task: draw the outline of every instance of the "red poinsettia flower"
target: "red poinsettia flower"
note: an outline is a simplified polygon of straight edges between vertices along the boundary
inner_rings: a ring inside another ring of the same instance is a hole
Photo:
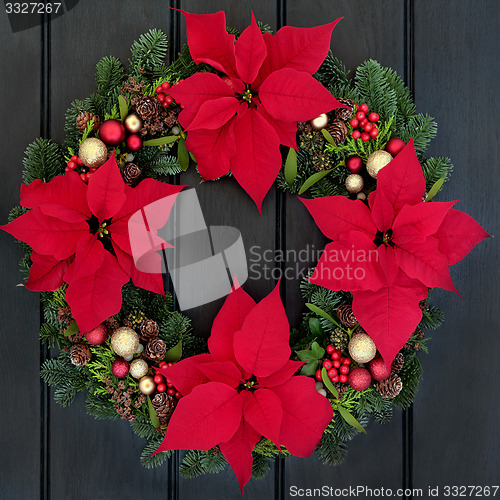
[[[194,62],[212,65],[222,76],[212,73],[197,73],[170,89],[171,96],[185,108],[179,116],[180,124],[188,130],[186,146],[196,157],[200,174],[206,180],[218,178],[231,171],[238,182],[252,198],[260,210],[263,199],[276,178],[281,166],[280,143],[296,149],[296,122],[313,119],[320,114],[342,106],[311,74],[316,72],[328,53],[332,31],[339,20],[326,25],[313,28],[283,27],[273,36],[268,33],[262,34],[252,13],[252,23],[235,42],[235,36],[227,33],[224,12],[206,15],[194,15],[182,11],[186,17],[188,45]]]
[[[428,296],[428,287],[437,287],[456,292],[448,267],[463,259],[476,244],[490,235],[468,215],[451,207],[457,202],[422,202],[426,183],[411,140],[390,164],[380,171],[377,178],[377,189],[369,195],[369,207],[359,200],[353,201],[341,196],[302,200],[325,236],[335,241],[327,246],[310,281],[331,290],[352,291],[354,315],[373,340],[388,366],[416,328],[422,317],[419,302]]]
[[[208,450],[218,445],[235,473],[242,489],[252,476],[252,450],[263,435],[278,446],[283,445],[294,455],[306,457],[312,453],[333,415],[332,407],[324,396],[316,392],[314,379],[302,376],[293,376],[303,363],[290,360],[289,325],[280,297],[279,286],[258,304],[241,288],[232,291],[214,321],[208,343],[210,354],[203,354],[184,359],[170,368],[156,369],[170,379],[183,396],[171,418],[164,441],[157,451],[184,449]]]
[[[122,301],[121,288],[130,279],[139,287],[160,294],[164,293],[162,275],[137,271],[132,255],[128,231],[128,222],[132,214],[149,204],[161,198],[176,194],[185,186],[175,186],[149,179],[144,180],[134,189],[124,183],[114,156],[113,156],[90,177],[88,185],[81,180],[78,174],[72,171],[56,177],[47,183],[37,180],[28,185],[21,185],[21,205],[32,210],[0,228],[27,244],[34,250],[31,255],[32,265],[26,287],[34,291],[52,291],[57,289],[65,282],[69,284],[66,294],[66,299],[81,332],[89,331],[109,317],[119,312]],[[170,214],[162,214],[165,222]]]

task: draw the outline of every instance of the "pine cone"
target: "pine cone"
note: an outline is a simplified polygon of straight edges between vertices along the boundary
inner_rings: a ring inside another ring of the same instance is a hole
[[[118,320],[113,316],[105,320],[105,325],[107,328],[109,333],[112,334],[120,325]]]
[[[71,348],[70,357],[71,362],[76,366],[84,366],[90,361],[91,357],[91,352],[88,346],[84,343],[74,344]]]
[[[80,343],[80,332],[78,332],[76,333],[71,335],[66,338],[71,342],[71,343],[76,344]]]
[[[73,320],[70,307],[68,306],[64,306],[66,307],[59,307],[57,314],[57,319],[59,323],[65,323],[70,324]]]
[[[347,126],[343,120],[335,119],[332,123],[327,126],[328,131],[332,137],[336,145],[339,145],[344,143],[347,137],[348,130]]]
[[[342,108],[336,108],[334,111],[334,117],[339,120],[346,121],[350,120],[353,114],[354,105],[353,101],[347,98],[337,98],[337,101],[344,105],[349,106],[350,109]]]
[[[124,326],[127,326],[135,330],[140,327],[143,321],[147,319],[145,314],[141,311],[135,310],[133,310],[124,318],[122,322]]]
[[[354,327],[358,322],[352,311],[351,305],[346,304],[341,306],[337,310],[337,314],[343,326],[350,328]]]
[[[327,170],[334,167],[335,163],[334,159],[331,154],[325,151],[319,151],[314,153],[311,160],[314,168],[318,171],[322,171]]]
[[[393,361],[391,367],[391,371],[394,373],[399,373],[403,367],[404,363],[404,356],[401,352],[396,355],[396,356]]]
[[[330,340],[331,344],[337,349],[344,352],[348,345],[349,339],[348,334],[341,329],[337,328],[331,333]]]
[[[425,299],[421,301],[420,301],[419,305],[422,312],[429,310],[429,305],[426,299]]]
[[[141,95],[134,98],[134,102],[137,114],[144,120],[152,120],[160,114],[163,109],[160,103],[156,98],[149,96]]]
[[[124,181],[128,186],[133,186],[142,173],[141,169],[134,163],[126,163],[121,169],[121,173]]]
[[[345,384],[335,383],[337,384],[333,384],[335,388],[336,388],[339,395],[339,399],[342,399],[343,395],[343,393],[347,392],[349,389],[349,387]]]
[[[158,417],[161,425],[166,425],[169,421],[172,414],[175,408],[175,401],[173,397],[168,395],[165,393],[157,393],[152,400],[152,405],[155,410]]]
[[[76,126],[80,131],[84,131],[91,120],[94,119],[94,123],[93,127],[91,131],[93,133],[97,132],[101,124],[99,117],[93,113],[87,112],[82,112],[77,116],[76,121]]]
[[[165,342],[159,339],[155,339],[148,342],[145,347],[144,352],[145,357],[146,357],[152,361],[157,362],[161,361],[165,357],[166,351],[166,346]]]
[[[401,391],[403,386],[401,378],[395,373],[391,373],[391,375],[386,379],[382,381],[375,384],[375,389],[385,398],[395,398]]]
[[[159,334],[159,327],[157,322],[149,319],[142,322],[140,329],[141,338],[147,342],[157,338]]]

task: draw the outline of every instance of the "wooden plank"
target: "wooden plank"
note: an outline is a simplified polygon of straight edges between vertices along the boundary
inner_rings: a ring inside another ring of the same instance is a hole
[[[309,4],[295,0],[287,0],[287,25],[308,27],[328,23],[344,15],[343,20],[334,29],[332,39],[332,52],[353,72],[358,65],[367,59],[372,58],[402,74],[404,66],[403,19],[403,3],[388,0],[374,3],[366,0],[330,2],[323,0],[315,2],[312,10]],[[383,426],[373,423],[368,428],[368,436],[359,436],[349,443],[349,450],[345,463],[335,468],[323,465],[314,457],[307,461],[293,458],[286,460],[286,476],[285,495],[292,485],[305,488],[319,487],[324,484],[339,487],[361,484],[373,487],[400,487],[402,479],[402,433],[400,412],[395,412],[391,423]],[[317,263],[316,253],[324,248],[326,241],[305,208],[295,196],[287,196],[287,215],[286,248],[298,251],[308,249],[306,262],[299,261],[299,269],[312,266]],[[299,280],[287,280],[287,312],[292,324],[297,324],[303,311],[303,301],[300,296]],[[293,259],[286,264],[292,267],[296,264]],[[384,460],[377,460],[380,454],[384,455]]]
[[[497,396],[500,371],[493,354],[498,348],[498,329],[499,272],[498,268],[499,248],[491,239],[479,245],[465,260],[452,268],[452,277],[463,300],[449,293],[433,292],[434,300],[445,312],[447,318],[443,327],[434,334],[430,346],[430,355],[424,357],[424,380],[414,409],[415,419],[415,486],[426,488],[430,485],[485,485],[498,483],[498,422],[500,418],[500,406]],[[415,87],[417,108],[437,118],[440,133],[429,149],[430,155],[450,155],[455,166],[454,174],[437,199],[441,201],[457,199],[462,200],[456,208],[466,211],[483,224],[490,233],[498,236],[500,228],[497,210],[492,204],[497,198],[500,187],[497,165],[500,154],[497,128],[492,124],[483,124],[483,116],[489,121],[498,115],[497,83],[499,78],[497,27],[500,17],[498,2],[489,0],[480,3],[463,1],[450,2],[415,1]]]
[[[16,285],[24,280],[17,265],[23,253],[12,237],[3,232],[0,235],[1,272],[0,295],[0,315],[2,319],[2,348],[3,356],[0,368],[4,397],[0,419],[0,446],[3,451],[0,461],[0,490],[5,498],[35,499],[39,497],[40,485],[40,384],[39,372],[40,350],[38,338],[39,322],[39,300],[38,295]],[[0,220],[6,224],[9,210],[19,203],[19,187],[21,182],[22,160],[25,146],[40,134],[39,108],[40,104],[40,26],[13,34],[7,17],[4,13],[0,18],[0,43],[2,47],[0,58],[3,76],[0,111],[6,120],[6,126],[0,140],[3,156],[2,196],[0,200]]]
[[[139,456],[145,442],[133,434],[127,422],[97,421],[86,414],[83,400],[80,396],[70,408],[61,408],[55,403],[51,403],[50,437],[51,464],[50,492],[52,498],[95,499],[124,498],[167,498],[167,470],[166,466],[147,471],[140,465]],[[123,1],[105,2],[93,0],[80,3],[64,16],[52,23],[52,136],[62,142],[65,110],[73,99],[86,97],[95,90],[94,83],[95,65],[101,57],[108,55],[118,56],[126,66],[129,55],[129,48],[133,41],[150,28],[157,27],[168,33],[170,22],[170,12],[166,3],[160,0],[151,0],[147,2]],[[77,469],[86,471],[83,475],[75,473]]]

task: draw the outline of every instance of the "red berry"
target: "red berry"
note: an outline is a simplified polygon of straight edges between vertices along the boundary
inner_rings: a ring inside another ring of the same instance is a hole
[[[359,105],[357,104],[355,104],[355,110],[356,112],[359,111]]]
[[[364,128],[367,123],[369,123],[368,119],[367,118],[363,118],[365,119],[361,120],[360,125],[361,128]]]
[[[331,368],[327,373],[329,378],[332,379],[332,378],[337,376],[338,374],[337,370],[335,368]]]
[[[352,118],[350,122],[350,125],[354,128],[358,127],[359,123],[359,120],[356,118]]]
[[[166,102],[170,104],[173,102],[173,98],[169,95],[167,95],[165,99],[165,103]]]
[[[360,131],[358,130],[354,130],[352,133],[352,137],[355,139],[359,139],[361,135]]]
[[[366,132],[370,132],[372,131],[374,127],[373,123],[369,122],[364,126],[364,131]]]
[[[348,376],[344,374],[341,374],[339,378],[340,378],[340,382],[342,383],[346,383],[348,379]]]
[[[351,364],[351,359],[347,358],[345,358],[343,362],[344,365],[350,366]]]
[[[160,86],[159,85],[156,89],[156,93],[158,94],[162,92],[162,87]]]
[[[166,388],[165,384],[161,383],[159,384],[158,384],[156,388],[158,392],[162,393],[165,392]]]
[[[379,134],[379,130],[376,128],[372,128],[371,132],[370,130],[370,135],[372,138],[376,138]]]
[[[70,160],[67,165],[68,168],[72,170],[74,170],[77,166],[77,162],[73,160]]]
[[[181,393],[177,391],[178,392],[175,392],[174,396],[176,399],[180,399],[182,397]]]
[[[340,373],[345,375],[349,373],[349,367],[346,365],[342,365],[339,369]]]
[[[169,367],[173,366],[173,364],[174,363],[170,362],[166,365]]]
[[[329,359],[323,361],[323,367],[327,370],[331,369],[332,367],[332,363]]]
[[[65,167],[65,171],[66,173],[70,171],[71,171],[71,169],[67,167]]]
[[[339,352],[338,351],[334,351],[336,352],[333,352],[331,357],[332,357],[333,360],[339,360],[341,356]]]
[[[87,180],[86,174],[85,173],[81,173],[80,176],[80,177],[82,180],[82,181],[86,182]]]
[[[75,161],[76,162],[78,158],[78,157],[77,155],[73,155],[71,158],[71,161]]]
[[[317,381],[321,381],[322,379],[322,372],[321,370],[317,370],[315,374],[315,377]]]
[[[77,157],[76,161],[78,165],[82,166],[83,165],[83,161],[78,157]]]
[[[340,380],[338,375],[334,377],[330,380],[334,383],[338,383],[339,381]]]
[[[90,167],[89,170],[91,173],[95,173],[93,172],[97,171],[97,167]]]
[[[167,363],[164,361],[163,361],[159,363],[159,367],[162,368],[163,368],[167,367]]]
[[[371,112],[368,117],[371,122],[378,122],[380,118],[378,114],[374,112]]]
[[[154,379],[153,379],[156,384],[161,384],[163,382],[163,378],[162,375],[158,374],[154,376]]]
[[[166,82],[162,83],[161,87],[163,91],[165,91],[169,90],[171,86],[169,82]]]
[[[333,354],[331,353],[335,352],[335,347],[331,344],[326,347],[326,352],[329,354]]]
[[[361,111],[366,114],[367,112],[368,114],[369,108],[367,104],[361,104],[359,108],[360,110]]]
[[[168,379],[166,380],[167,384],[166,384],[168,388],[172,388],[174,386],[172,382]]]
[[[363,132],[361,135],[361,137],[362,141],[367,142],[370,140],[370,134],[366,132]]]
[[[164,95],[166,94],[159,94],[157,97],[158,101],[163,102],[164,102],[166,96]]]
[[[356,118],[361,121],[361,120],[365,119],[365,113],[361,111],[360,111],[356,113]]]
[[[332,364],[333,364],[333,367],[338,369],[341,365],[341,363],[339,359],[335,359],[337,360],[334,360]]]
[[[167,390],[167,394],[170,396],[174,396],[176,391],[174,390],[176,389],[170,388]]]
[[[168,108],[170,104],[168,102],[164,101],[162,104],[162,105],[164,108]]]

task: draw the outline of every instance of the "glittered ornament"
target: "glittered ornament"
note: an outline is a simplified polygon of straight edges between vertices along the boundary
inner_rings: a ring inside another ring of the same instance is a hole
[[[86,138],[81,144],[79,149],[78,156],[86,167],[92,168],[96,168],[104,164],[108,157],[108,153],[107,148],[105,144],[102,140],[95,138]]]
[[[133,355],[136,351],[138,347],[139,343],[139,337],[135,331],[131,328],[127,327],[121,327],[116,330],[113,334],[111,338],[111,346],[113,350],[116,354],[120,356],[125,357]]]
[[[139,358],[133,361],[130,365],[130,375],[135,378],[139,379],[146,375],[148,371],[149,367],[148,363],[144,360]]]
[[[110,146],[116,146],[120,144],[125,138],[125,128],[121,122],[117,120],[111,119],[102,123],[99,130],[99,135],[101,140],[106,144]]]
[[[349,343],[348,347],[349,353],[352,359],[358,363],[367,363],[372,360],[375,356],[377,350],[375,344],[368,334],[364,333],[358,333],[353,335]]]
[[[363,192],[361,192],[357,194],[357,199],[364,201],[367,198],[365,193]]]
[[[393,157],[387,151],[379,150],[371,154],[368,158],[366,164],[366,169],[370,176],[376,179],[379,171],[388,164],[392,161]]]
[[[349,157],[346,161],[346,167],[348,171],[354,174],[357,174],[362,170],[363,166],[363,162],[360,156],[356,155],[354,155]]]
[[[126,117],[124,121],[124,125],[127,130],[131,133],[135,133],[139,132],[142,126],[142,122],[140,118],[136,115],[135,114],[131,114]]]
[[[150,376],[145,376],[140,379],[138,386],[141,393],[147,395],[153,393],[156,388],[155,384],[152,377]]]
[[[349,193],[354,194],[358,193],[363,189],[364,183],[363,178],[358,174],[350,174],[346,179],[345,184],[346,188]]]
[[[406,144],[402,139],[395,137],[393,137],[388,141],[386,145],[385,150],[394,157],[406,146]]]
[[[118,378],[122,378],[126,377],[129,372],[129,363],[123,359],[116,359],[112,364],[111,370],[114,376]]]
[[[370,385],[371,381],[371,376],[368,370],[364,368],[360,367],[356,367],[349,372],[348,379],[348,383],[354,390],[359,391],[363,391],[367,389]]]
[[[137,151],[142,148],[143,142],[142,144],[142,139],[137,134],[133,134],[128,137],[127,136],[126,142],[127,148],[131,151]]]
[[[84,335],[87,342],[92,345],[99,345],[103,343],[108,337],[108,332],[107,328],[104,323],[102,323],[93,329],[85,333]]]
[[[319,130],[325,128],[328,123],[328,116],[324,113],[310,121],[311,124],[314,129]]]
[[[387,368],[385,363],[382,357],[377,357],[370,362],[368,367],[371,374],[372,378],[378,381],[382,381],[389,377],[390,372]]]

